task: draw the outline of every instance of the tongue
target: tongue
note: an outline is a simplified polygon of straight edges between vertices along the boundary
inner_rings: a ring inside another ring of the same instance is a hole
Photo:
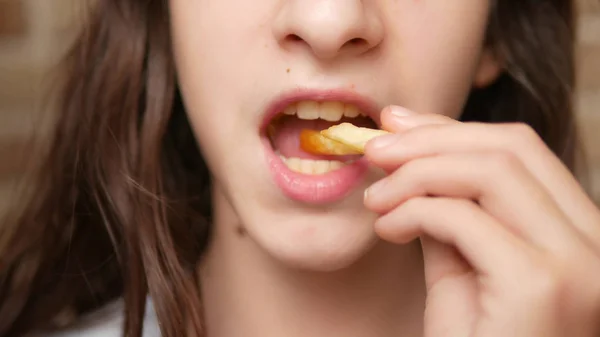
[[[346,121],[346,120],[331,122],[319,119],[315,120],[302,120],[292,116],[288,116],[278,121],[275,127],[275,133],[272,138],[274,149],[278,150],[280,154],[288,158],[293,157],[307,159],[334,160],[345,161],[357,159],[360,155],[348,156],[334,156],[316,155],[310,154],[302,150],[300,146],[300,134],[301,130],[306,129],[320,131],[329,128],[329,127]],[[362,125],[366,124],[359,118],[352,118],[347,121],[355,124],[360,121]]]

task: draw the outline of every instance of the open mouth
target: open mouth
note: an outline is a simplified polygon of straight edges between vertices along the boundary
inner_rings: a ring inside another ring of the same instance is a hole
[[[273,150],[290,170],[298,173],[310,175],[322,175],[342,168],[352,163],[361,157],[360,155],[332,156],[310,154],[301,149],[300,142],[300,137],[302,130],[310,130],[321,131],[334,125],[346,122],[362,127],[376,128],[376,123],[354,104],[335,101],[317,101],[307,100],[289,104],[271,120],[265,131],[270,144]]]

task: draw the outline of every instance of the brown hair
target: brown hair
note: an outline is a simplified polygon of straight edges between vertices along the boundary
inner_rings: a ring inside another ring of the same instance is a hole
[[[102,0],[95,3],[79,36],[65,59],[66,76],[59,98],[58,116],[52,137],[33,182],[34,190],[18,210],[1,225],[0,237],[0,336],[21,336],[31,331],[57,329],[119,297],[125,300],[125,336],[141,336],[146,296],[152,297],[164,337],[202,334],[202,309],[195,268],[210,236],[210,175],[192,134],[177,88],[170,43],[168,0]],[[574,80],[573,57],[573,3],[569,0],[514,0],[496,2],[490,16],[488,43],[506,66],[506,72],[490,87],[472,92],[462,119],[492,122],[521,121],[533,127],[570,168],[574,168],[577,136],[571,103]]]

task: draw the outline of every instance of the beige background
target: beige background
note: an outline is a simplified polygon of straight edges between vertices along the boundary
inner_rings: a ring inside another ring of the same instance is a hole
[[[0,211],[11,195],[12,186],[22,170],[21,159],[28,154],[23,150],[26,139],[34,131],[38,133],[44,132],[39,118],[44,109],[40,96],[44,76],[54,63],[75,30],[72,19],[81,8],[82,1],[72,0],[0,0]],[[577,106],[589,154],[593,180],[592,189],[594,198],[600,202],[600,0],[580,0],[579,48],[578,52],[579,68],[579,90],[577,98]]]

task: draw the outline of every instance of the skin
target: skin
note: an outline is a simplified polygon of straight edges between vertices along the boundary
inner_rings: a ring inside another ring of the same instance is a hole
[[[490,125],[474,123],[461,123],[441,115],[415,113],[399,107],[391,107],[382,114],[383,126],[395,134],[377,138],[367,145],[366,154],[374,164],[392,173],[370,187],[365,194],[365,205],[381,215],[375,223],[375,229],[383,239],[400,244],[422,237],[428,298],[425,327],[425,336],[549,336],[598,336],[597,318],[600,313],[600,286],[596,283],[600,266],[600,213],[569,172],[531,129],[523,125]]]
[[[472,87],[487,85],[497,77],[501,67],[482,46],[490,2],[478,0],[443,1],[349,0],[170,0],[174,54],[181,91],[192,126],[213,176],[214,232],[209,249],[199,269],[208,335],[212,337],[247,336],[472,336],[565,336],[563,326],[578,336],[591,336],[600,288],[589,274],[599,263],[596,254],[600,238],[600,215],[562,166],[526,128],[516,127],[469,125],[455,122]],[[392,105],[405,107],[382,110],[383,127],[397,134],[370,143],[367,152],[374,168],[362,185],[340,202],[330,205],[310,206],[287,199],[271,180],[258,131],[269,103],[281,93],[298,88],[327,89],[347,88],[372,99],[381,108]],[[505,146],[519,140],[518,155]],[[363,198],[366,188],[379,181],[384,187],[372,186]],[[395,117],[391,111],[402,111],[403,117]],[[424,324],[425,297],[429,303]],[[347,43],[358,37],[363,43]]]

